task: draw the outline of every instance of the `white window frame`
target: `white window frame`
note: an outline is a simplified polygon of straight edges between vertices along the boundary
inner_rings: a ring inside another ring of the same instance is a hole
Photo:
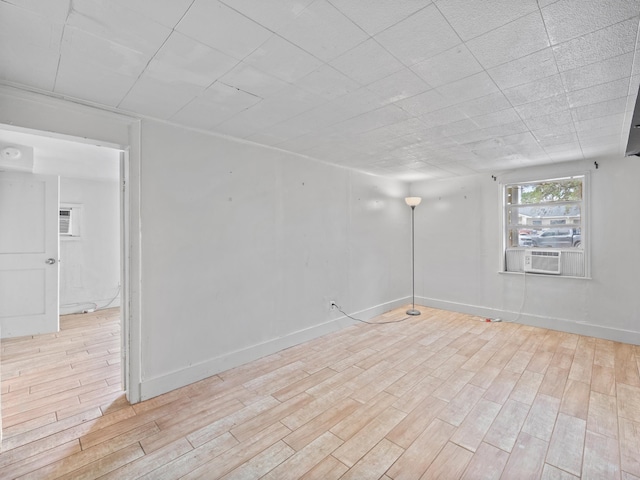
[[[524,251],[531,247],[510,247],[508,242],[509,228],[507,217],[508,208],[507,201],[507,188],[514,185],[525,184],[531,184],[573,178],[582,177],[583,183],[581,209],[581,246],[584,272],[584,276],[575,276],[567,274],[553,275],[541,275],[556,278],[568,278],[591,279],[590,247],[591,243],[590,213],[591,207],[590,171],[584,172],[575,172],[563,174],[517,176],[510,176],[503,178],[500,184],[500,206],[501,252],[500,273],[517,274],[524,274],[524,272],[515,270],[508,270],[507,259],[508,252],[521,251],[524,258]],[[549,247],[555,250],[565,252],[576,252],[576,247],[561,248],[556,247]]]

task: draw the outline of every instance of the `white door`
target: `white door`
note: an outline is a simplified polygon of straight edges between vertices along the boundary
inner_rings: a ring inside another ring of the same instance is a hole
[[[2,338],[55,332],[59,330],[58,300],[59,290],[59,248],[58,229],[59,177],[17,173],[0,172],[0,322]]]

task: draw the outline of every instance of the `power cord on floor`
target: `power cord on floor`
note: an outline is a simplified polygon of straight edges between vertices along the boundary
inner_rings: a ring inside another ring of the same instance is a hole
[[[408,316],[399,320],[394,321],[382,322],[371,322],[353,317],[342,310],[341,307],[334,303],[333,302],[333,306],[340,312],[347,317],[353,320],[363,323],[373,325],[381,325],[399,323],[411,318],[412,317]]]

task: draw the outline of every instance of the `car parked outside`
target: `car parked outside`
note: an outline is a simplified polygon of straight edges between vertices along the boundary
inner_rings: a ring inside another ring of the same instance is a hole
[[[580,229],[568,228],[557,228],[555,229],[548,229],[541,232],[539,236],[531,236],[532,246],[539,247],[550,247],[554,248],[567,247],[581,247],[581,236]]]

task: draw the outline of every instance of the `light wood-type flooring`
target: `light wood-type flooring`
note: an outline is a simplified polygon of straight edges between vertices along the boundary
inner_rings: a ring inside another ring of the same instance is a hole
[[[485,323],[482,318],[421,307],[422,315],[399,322],[376,325],[362,323],[219,374],[205,380],[136,405],[128,405],[121,391],[118,310],[64,317],[60,334],[2,341],[2,409],[4,428],[0,466],[0,478],[214,479],[423,479],[640,479],[640,347],[510,323]],[[392,322],[405,318],[403,308],[375,318],[373,322]]]

